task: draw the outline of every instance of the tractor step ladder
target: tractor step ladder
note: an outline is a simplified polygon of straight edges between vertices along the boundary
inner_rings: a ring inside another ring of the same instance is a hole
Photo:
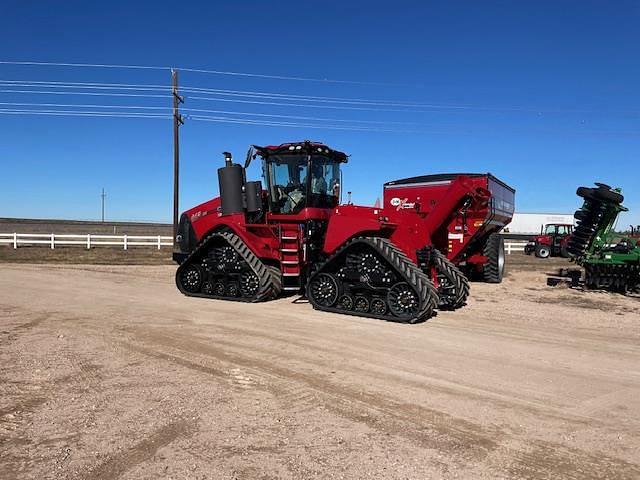
[[[302,288],[301,275],[302,249],[300,239],[300,232],[298,224],[282,224],[279,229],[280,247],[280,260],[282,272],[283,288],[284,291],[298,291]]]

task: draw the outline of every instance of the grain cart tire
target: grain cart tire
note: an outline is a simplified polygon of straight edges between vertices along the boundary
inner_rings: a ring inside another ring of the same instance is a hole
[[[545,245],[537,245],[535,251],[535,256],[539,258],[546,258],[550,257],[551,252],[549,247]]]
[[[504,238],[499,234],[495,233],[490,235],[486,244],[483,250],[483,255],[487,257],[487,262],[483,265],[482,274],[484,281],[488,283],[501,283],[503,278],[505,265],[505,259]]]

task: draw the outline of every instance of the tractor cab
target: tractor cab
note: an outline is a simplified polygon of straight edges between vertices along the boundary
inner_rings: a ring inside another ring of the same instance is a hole
[[[261,156],[263,164],[263,175],[268,193],[269,212],[276,214],[296,214],[306,208],[332,209],[340,203],[341,163],[347,162],[347,156],[343,153],[332,149],[322,144],[305,141],[300,143],[283,144],[278,146],[253,147],[254,153],[249,152],[250,157]]]

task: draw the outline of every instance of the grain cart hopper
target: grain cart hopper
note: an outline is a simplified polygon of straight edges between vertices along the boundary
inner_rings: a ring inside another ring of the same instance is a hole
[[[579,187],[576,194],[584,199],[582,207],[574,213],[578,223],[567,245],[569,253],[574,257],[576,263],[585,268],[585,284],[587,288],[605,289],[623,293],[636,290],[640,287],[640,246],[637,239],[629,237],[615,240],[613,229],[619,214],[627,210],[622,204],[624,198],[619,189],[612,189],[603,183],[596,183],[596,188]]]
[[[270,300],[284,292],[304,292],[315,309],[410,323],[427,320],[436,308],[454,309],[464,305],[469,292],[469,282],[458,266],[481,273],[490,281],[500,281],[504,258],[501,238],[495,235],[511,217],[514,191],[490,175],[448,175],[431,185],[410,185],[410,179],[393,182],[401,197],[389,197],[381,208],[340,204],[341,165],[347,161],[347,155],[320,143],[305,141],[250,149],[244,166],[234,164],[227,153],[225,166],[218,170],[220,196],[188,210],[181,216],[177,241],[180,250],[173,255],[179,265],[176,275],[177,286],[185,295],[248,302]],[[245,168],[258,156],[262,161],[265,186],[259,181],[246,181]],[[391,184],[386,184],[385,195],[395,189]]]

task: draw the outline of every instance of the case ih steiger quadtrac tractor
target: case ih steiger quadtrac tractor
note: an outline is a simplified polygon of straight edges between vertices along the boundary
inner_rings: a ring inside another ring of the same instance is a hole
[[[529,255],[533,252],[537,258],[548,258],[552,256],[560,256],[566,258],[570,257],[566,246],[573,230],[573,224],[546,224],[540,235],[535,236],[529,241],[525,247],[525,254]]]
[[[491,282],[501,282],[504,266],[504,246],[499,230],[512,219],[515,191],[489,174],[432,175],[389,182],[384,187],[384,206],[380,208],[340,204],[341,164],[347,162],[347,155],[319,143],[306,141],[272,146],[250,148],[244,166],[232,163],[231,154],[225,153],[225,166],[218,170],[220,196],[188,210],[181,216],[177,241],[180,251],[173,254],[179,265],[175,281],[181,292],[190,296],[253,302],[273,299],[284,291],[305,293],[315,309],[410,323],[427,320],[436,308],[454,309],[464,305],[469,292],[469,283],[462,270]],[[262,160],[266,190],[260,181],[246,181],[245,170],[258,155]]]
[[[574,213],[578,224],[568,242],[568,251],[574,258],[576,263],[585,268],[585,284],[586,288],[605,289],[623,293],[640,289],[640,247],[638,239],[628,237],[616,240],[613,230],[619,213],[627,210],[622,204],[624,198],[618,189],[613,190],[608,185],[596,183],[597,188],[579,187],[576,194],[584,199],[582,207]]]

